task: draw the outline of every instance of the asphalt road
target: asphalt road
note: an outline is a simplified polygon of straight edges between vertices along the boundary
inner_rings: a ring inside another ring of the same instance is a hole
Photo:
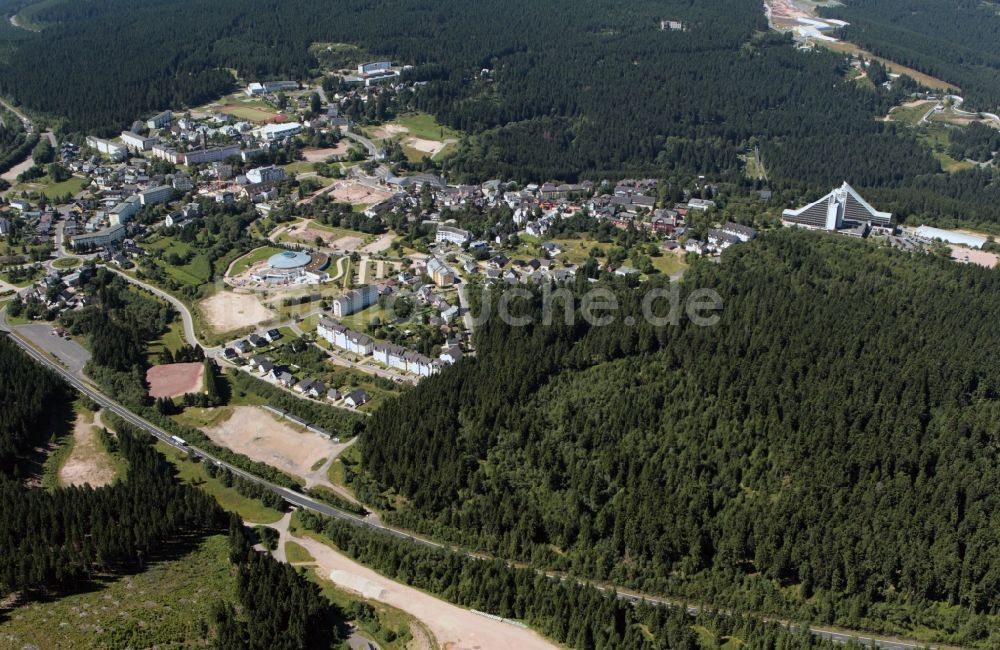
[[[136,415],[66,369],[62,367],[26,343],[17,336],[11,335],[10,339],[35,360],[60,374],[65,381],[97,403],[133,425],[150,433],[155,437],[174,448],[191,452],[208,462],[212,462],[247,480],[257,483],[276,493],[290,504],[317,512],[358,526],[380,531],[400,539],[432,548],[448,548],[441,544],[415,536],[339,510],[294,491],[280,487],[218,459],[192,445],[181,445],[172,440],[171,435],[150,422]],[[840,643],[854,640],[866,646],[890,650],[912,650],[918,648],[939,650],[940,646],[932,646],[911,641],[868,637],[849,631],[840,631],[817,627],[809,627],[813,635]],[[602,587],[594,585],[603,591],[615,591],[617,597],[631,601],[643,601],[673,608],[679,605],[677,601],[638,594],[615,587]],[[700,607],[688,605],[685,610],[692,616],[699,613]],[[783,625],[794,631],[798,627],[793,624],[776,620],[771,622]],[[549,578],[563,580],[561,576],[546,574]],[[468,557],[478,557],[469,552]]]

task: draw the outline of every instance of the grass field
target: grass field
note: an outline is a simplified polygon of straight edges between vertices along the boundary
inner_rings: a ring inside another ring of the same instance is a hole
[[[53,267],[59,269],[71,269],[81,264],[81,259],[73,257],[63,257],[53,261]]]
[[[305,563],[314,562],[315,558],[309,553],[309,551],[300,545],[292,541],[288,541],[285,545],[286,560],[290,563]]]
[[[300,173],[314,171],[313,167],[313,163],[306,161],[298,161],[286,164],[282,166],[286,173],[290,176]]]
[[[845,53],[879,61],[884,64],[889,72],[907,75],[926,87],[942,90],[952,89],[961,91],[956,85],[918,71],[914,69],[874,55],[852,43],[844,41],[826,41],[816,38],[815,44],[833,51]]]
[[[345,326],[359,332],[365,332],[368,326],[374,318],[379,318],[381,322],[385,323],[387,319],[386,311],[377,303],[363,310],[342,318],[341,321]]]
[[[914,126],[919,124],[921,120],[933,107],[935,103],[923,103],[911,106],[899,106],[895,107],[890,111],[889,116],[892,121],[908,124]]]
[[[920,126],[915,132],[919,140],[931,148],[933,155],[940,163],[945,172],[952,173],[973,168],[973,164],[967,161],[958,161],[947,154],[950,145],[949,128],[956,128],[940,124],[928,124]]]
[[[410,136],[423,139],[441,141],[451,138],[459,139],[464,135],[460,132],[438,123],[432,115],[425,113],[415,113],[399,117],[393,122],[408,129]]]
[[[151,363],[155,363],[160,352],[167,348],[172,353],[176,351],[186,344],[183,332],[183,321],[177,316],[170,324],[167,331],[158,338],[147,345],[147,357]]]
[[[197,486],[213,497],[226,510],[236,513],[247,521],[266,524],[277,522],[284,515],[276,510],[266,507],[255,499],[250,499],[239,494],[236,489],[224,486],[220,479],[208,477],[204,463],[195,463],[188,460],[187,454],[158,441],[155,447],[177,468],[179,480]]]
[[[685,269],[687,265],[683,257],[669,253],[664,253],[658,257],[649,257],[654,268],[664,275],[669,275],[675,272]]]
[[[254,250],[237,259],[233,264],[229,272],[229,276],[235,276],[244,272],[252,265],[265,260],[271,256],[278,253],[284,252],[284,249],[270,246],[266,246]]]
[[[0,625],[0,636],[5,647],[66,648],[173,648],[206,646],[205,633],[212,618],[212,607],[217,601],[235,601],[236,583],[228,559],[228,541],[226,535],[213,535],[182,555],[154,559],[145,572],[111,581],[99,582],[96,589],[51,601],[27,604],[12,610]]]
[[[68,194],[76,194],[84,188],[86,180],[74,176],[64,181],[57,183],[52,182],[47,175],[29,182],[16,184],[12,187],[11,192],[18,193],[23,191],[32,192],[36,192],[45,195],[48,199],[53,200]]]

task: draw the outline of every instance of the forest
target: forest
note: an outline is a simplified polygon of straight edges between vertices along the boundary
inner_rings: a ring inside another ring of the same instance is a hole
[[[844,37],[878,55],[940,78],[961,88],[960,94],[969,102],[967,109],[995,112],[1000,104],[1000,20],[996,3],[976,0],[848,0],[835,6],[819,9],[822,15],[839,18],[851,24],[842,30]]]
[[[25,486],[20,468],[30,449],[42,442],[39,437],[49,423],[56,427],[75,395],[57,377],[28,358],[6,337],[0,338],[0,401],[5,406],[0,421],[0,496],[4,515],[0,524],[0,595],[5,603],[0,608],[0,621],[19,603],[36,598],[51,598],[96,586],[94,581],[141,571],[157,560],[182,555],[206,535],[230,530],[230,560],[237,575],[239,604],[218,602],[211,631],[214,648],[330,648],[337,640],[342,616],[320,593],[319,589],[290,566],[253,550],[251,536],[238,517],[227,515],[208,493],[176,481],[173,468],[155,449],[151,436],[112,416],[115,434],[102,436],[128,466],[127,477],[103,488],[71,487],[47,490]]]
[[[431,83],[414,96],[415,107],[434,113],[442,123],[476,135],[448,166],[455,171],[478,176],[529,179],[652,173],[677,168],[703,173],[738,174],[740,146],[751,136],[776,140],[782,151],[803,150],[797,139],[807,135],[841,140],[846,155],[832,172],[838,180],[871,161],[871,181],[895,182],[888,168],[911,178],[933,162],[927,152],[914,152],[912,138],[900,133],[873,157],[867,138],[891,132],[893,126],[871,120],[899,100],[905,85],[891,92],[864,89],[844,81],[844,61],[835,54],[800,55],[786,37],[768,33],[759,3],[748,0],[707,1],[653,0],[631,3],[627,10],[605,0],[554,0],[542,8],[523,0],[468,3],[452,0],[430,6],[417,0],[399,0],[389,11],[370,0],[340,0],[337,12],[312,0],[294,0],[278,5],[262,0],[223,0],[207,5],[189,0],[160,0],[139,5],[123,0],[104,0],[88,3],[59,3],[39,13],[51,25],[41,36],[21,42],[0,75],[0,91],[39,111],[68,119],[67,129],[115,133],[143,113],[167,107],[193,106],[231,89],[235,81],[224,69],[235,69],[243,80],[271,77],[310,78],[320,71],[308,48],[314,42],[352,42],[372,53],[415,65],[406,78]],[[665,33],[658,26],[664,14],[685,21],[686,31]],[[109,28],[121,38],[106,39]]]
[[[400,508],[387,514],[388,521],[502,557],[660,593],[872,630],[899,631],[902,617],[953,642],[993,648],[997,643],[1000,584],[1000,528],[996,524],[1000,406],[1000,370],[994,353],[1000,343],[1000,276],[996,272],[837,237],[779,230],[726,252],[720,264],[696,263],[685,276],[682,289],[713,288],[724,300],[718,326],[701,328],[684,319],[677,326],[655,327],[642,319],[641,296],[652,284],[634,288],[607,276],[601,282],[619,301],[619,327],[590,327],[582,320],[513,328],[493,317],[475,333],[477,353],[375,411],[360,442],[365,471]],[[537,317],[541,299],[537,296],[520,307]],[[626,315],[635,318],[636,326],[620,327]]]
[[[846,180],[863,191],[879,188],[903,217],[1000,223],[993,176],[966,172],[949,176],[909,129],[878,119],[919,87],[906,76],[894,80],[890,90],[850,81],[845,57],[822,49],[809,53],[797,52],[789,36],[769,32],[760,3],[754,0],[642,0],[623,7],[608,0],[551,0],[542,6],[523,0],[482,2],[395,0],[390,7],[373,0],[337,0],[336,9],[314,0],[221,0],[208,4],[187,0],[155,0],[138,5],[127,0],[97,0],[85,3],[56,3],[37,12],[45,31],[7,43],[12,53],[0,63],[0,93],[55,119],[58,132],[115,134],[139,117],[157,110],[197,106],[233,90],[239,83],[276,77],[311,81],[325,74],[313,44],[335,42],[356,45],[357,54],[412,65],[402,80],[423,84],[399,98],[400,107],[431,112],[441,123],[470,135],[441,162],[443,172],[459,183],[499,177],[523,182],[703,174],[734,184],[744,179],[743,153],[759,144],[773,190],[826,189]],[[827,10],[850,21],[846,36],[891,59],[954,81],[970,98],[969,106],[996,106],[996,17],[974,0],[892,0],[886,3],[859,0]],[[684,31],[662,31],[658,24],[665,16],[685,23]],[[885,71],[877,64],[871,74],[879,79]],[[377,119],[379,104],[365,110]],[[355,99],[346,113],[360,110]],[[335,88],[333,76],[323,84]]]
[[[499,561],[486,561],[444,550],[431,548],[306,511],[299,515],[305,528],[323,535],[349,556],[385,575],[444,598],[463,607],[524,621],[549,638],[580,650],[643,649],[696,650],[713,646],[704,644],[695,630],[704,629],[717,640],[733,636],[748,647],[781,650],[843,647],[814,637],[807,632],[792,632],[772,623],[765,623],[737,612],[726,614],[703,612],[691,619],[681,608],[633,604],[590,586],[543,577],[531,569],[510,567]]]

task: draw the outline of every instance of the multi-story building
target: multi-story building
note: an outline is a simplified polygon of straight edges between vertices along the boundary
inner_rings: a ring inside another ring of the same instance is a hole
[[[174,189],[168,185],[163,185],[143,191],[138,195],[141,203],[144,206],[168,202],[173,197]]]
[[[221,161],[232,156],[239,156],[241,152],[239,145],[228,145],[230,146],[219,147],[189,151],[184,154],[184,164],[189,165],[193,165]]]
[[[283,168],[273,165],[268,166],[262,167],[249,170],[246,174],[247,180],[254,184],[267,183],[274,183],[282,180],[287,176]]]
[[[154,137],[148,137],[137,134],[131,131],[123,131],[121,134],[121,139],[126,148],[135,151],[146,151],[152,149],[153,145],[158,143],[158,139]]]
[[[376,303],[379,296],[377,286],[373,285],[366,285],[357,289],[348,292],[344,295],[337,298],[332,301],[332,307],[335,317],[342,318],[362,310]]]
[[[117,143],[92,136],[86,137],[86,144],[100,153],[107,155],[112,161],[118,161],[122,160],[126,157],[127,151],[125,147]]]
[[[77,236],[71,240],[71,244],[74,249],[89,249],[100,248],[124,240],[127,230],[125,225],[116,225],[108,228],[91,233]]]
[[[109,222],[111,226],[124,225],[131,221],[134,216],[139,212],[141,206],[139,196],[130,196],[113,207],[108,214]]]
[[[371,355],[374,348],[374,343],[370,337],[349,329],[327,317],[322,317],[317,327],[317,334],[334,346],[363,356]]]
[[[166,110],[153,117],[146,122],[146,125],[150,130],[163,128],[169,125],[173,118],[171,110]]]
[[[893,214],[876,210],[860,196],[848,183],[844,182],[841,187],[835,189],[823,197],[799,209],[787,209],[783,211],[782,222],[789,225],[833,231],[842,230],[854,233],[861,233],[871,226],[890,227]]]
[[[268,124],[256,130],[256,132],[260,140],[271,142],[279,140],[299,134],[302,130],[301,124],[297,122],[289,122],[281,124]]]
[[[444,225],[439,225],[435,237],[435,241],[440,242],[446,242],[459,245],[463,244],[471,239],[471,232],[456,227]]]
[[[427,264],[427,273],[432,279],[437,286],[447,286],[455,283],[455,273],[445,264],[436,258],[430,258]]]

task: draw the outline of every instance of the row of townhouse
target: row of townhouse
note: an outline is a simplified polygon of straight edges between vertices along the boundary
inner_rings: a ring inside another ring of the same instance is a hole
[[[372,356],[378,361],[389,367],[408,372],[424,377],[429,376],[440,370],[441,362],[430,358],[401,346],[389,343],[375,343]]]
[[[458,361],[462,356],[461,347],[453,342],[443,347],[440,359],[433,359],[399,345],[388,343],[376,342],[366,335],[355,332],[330,318],[325,316],[320,319],[316,334],[336,347],[364,356],[372,356],[377,361],[389,367],[424,377],[437,373],[444,365]]]
[[[341,349],[364,356],[372,355],[374,348],[374,341],[368,336],[349,329],[325,315],[320,319],[317,329],[317,334],[331,344]]]

